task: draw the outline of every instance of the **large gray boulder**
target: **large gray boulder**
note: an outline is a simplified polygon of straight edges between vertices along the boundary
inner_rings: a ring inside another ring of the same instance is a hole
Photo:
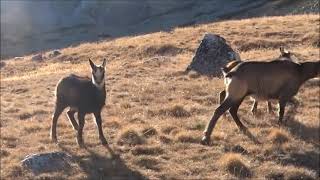
[[[53,58],[62,54],[59,50],[53,50],[53,51],[49,53],[49,58]]]
[[[63,152],[52,152],[48,153],[34,154],[26,156],[24,160],[21,161],[21,165],[25,168],[31,171],[36,174],[65,170],[70,168],[74,162],[73,161],[71,156]]]
[[[32,61],[36,61],[39,62],[44,60],[44,58],[42,54],[37,54],[32,57],[31,58]]]
[[[186,71],[188,72],[192,70],[196,71],[200,74],[215,76],[220,76],[222,75],[221,68],[229,62],[233,60],[240,59],[240,58],[236,52],[227,44],[225,39],[222,37],[218,35],[212,34],[206,34],[197,50],[195,55],[192,60],[191,64],[187,67]]]

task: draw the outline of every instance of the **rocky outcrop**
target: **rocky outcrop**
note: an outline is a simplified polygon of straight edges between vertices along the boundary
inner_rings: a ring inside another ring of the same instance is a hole
[[[206,34],[197,50],[195,55],[192,60],[191,64],[187,67],[186,71],[188,72],[192,70],[193,70],[201,74],[209,75],[214,76],[218,76],[222,75],[221,68],[227,64],[229,62],[238,58],[240,58],[236,52],[227,44],[225,39],[222,37],[218,35],[212,34]]]
[[[38,62],[44,60],[44,58],[42,54],[37,54],[32,57],[31,58],[32,61],[37,61]]]
[[[53,58],[62,54],[59,50],[55,50],[51,52],[50,52],[48,56],[50,57],[48,58]]]

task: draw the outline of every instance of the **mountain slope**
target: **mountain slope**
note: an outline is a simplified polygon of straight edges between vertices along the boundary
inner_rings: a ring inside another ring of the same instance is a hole
[[[223,20],[227,19],[257,17],[261,16],[280,15],[312,13],[319,13],[319,2],[316,0],[306,0],[302,1],[296,0],[279,0],[275,1],[261,0],[244,0],[230,1],[227,3],[223,0],[218,0],[214,1],[206,0],[199,1],[195,0],[172,0],[168,1],[140,0],[116,0],[101,1],[93,0],[89,1],[85,0],[70,0],[68,1],[42,1],[38,2],[30,1],[1,1],[1,59],[28,54],[40,51],[57,48],[62,48],[74,44],[130,35],[142,34],[159,31],[168,31],[176,27],[186,26]]]
[[[203,77],[193,73],[187,75],[183,73],[193,56],[196,49],[205,33],[217,33],[224,37],[234,48],[238,49],[243,59],[268,59],[279,56],[278,48],[283,44],[296,54],[300,61],[311,60],[319,60],[319,17],[315,15],[292,16],[255,18],[245,20],[220,22],[184,28],[178,28],[168,32],[161,32],[139,36],[125,37],[109,41],[82,44],[78,46],[61,49],[62,55],[42,62],[31,61],[29,55],[20,60],[9,59],[1,69],[1,179],[68,178],[80,179],[121,178],[132,176],[137,178],[196,179],[202,178],[221,179],[237,178],[242,176],[228,167],[247,166],[250,173],[246,175],[254,178],[281,177],[294,179],[310,177],[314,179],[319,176],[319,107],[319,79],[309,81],[300,89],[295,103],[290,104],[286,113],[287,125],[280,129],[276,126],[277,120],[276,113],[270,115],[266,113],[266,104],[261,102],[258,108],[260,112],[256,118],[250,114],[251,101],[247,98],[238,111],[241,119],[261,144],[256,144],[249,138],[239,131],[235,124],[228,115],[220,119],[212,135],[213,145],[208,147],[199,144],[203,129],[218,104],[217,94],[223,89],[223,79]],[[108,151],[100,145],[96,127],[90,116],[87,116],[84,132],[84,139],[87,149],[79,149],[75,140],[76,136],[66,117],[62,115],[58,122],[58,134],[59,146],[50,142],[49,132],[54,101],[54,89],[57,82],[61,77],[70,73],[89,75],[88,57],[99,63],[105,56],[108,60],[106,85],[108,92],[106,106],[102,114],[104,132],[113,150],[120,155],[120,159],[112,160]],[[55,151],[66,151],[74,157],[78,166],[68,171],[43,174],[36,177],[22,169],[19,163],[27,154]],[[133,139],[127,138],[128,134],[132,134]],[[241,151],[243,154],[232,154]]]

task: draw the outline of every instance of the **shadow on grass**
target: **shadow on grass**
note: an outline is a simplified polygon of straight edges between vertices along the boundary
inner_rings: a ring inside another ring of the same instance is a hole
[[[291,120],[290,118],[286,124],[287,128],[292,135],[305,141],[306,142],[311,143],[319,147],[319,127],[309,127],[296,120],[293,117]]]
[[[319,152],[311,151],[306,151],[308,152],[298,153],[292,153],[288,155],[289,156],[281,160],[281,164],[288,165],[293,165],[295,166],[302,167],[315,171],[318,175],[319,176],[320,174],[319,163],[319,156],[320,156]]]
[[[306,126],[306,125],[296,120],[295,115],[298,113],[297,108],[300,105],[298,101],[294,100],[296,101],[291,101],[292,106],[288,109],[287,113],[287,117],[285,123],[288,130],[293,136],[302,140],[308,143],[315,145],[318,150],[319,150],[320,146],[319,141],[319,126],[313,127]],[[298,152],[290,153],[287,158],[281,159],[281,163],[285,165],[292,165],[300,167],[303,167],[312,170],[316,172],[319,177],[320,173],[319,165],[320,161],[320,156],[319,151],[306,151],[308,152]]]
[[[247,129],[243,130],[241,130],[243,133],[245,135],[252,141],[256,144],[261,144],[261,142]]]
[[[243,129],[239,129],[240,133],[241,132],[246,136],[252,141],[256,144],[261,144],[261,143],[258,139],[258,138],[253,135],[249,130],[250,129],[247,128]],[[245,124],[249,124],[251,126],[255,125],[249,121],[245,120],[246,119],[242,117],[241,121],[247,123]],[[228,118],[229,121],[233,121],[234,124],[235,122],[232,117]]]
[[[71,155],[75,160],[83,172],[87,175],[86,179],[121,179],[140,180],[144,180],[149,178],[145,177],[140,173],[138,171],[132,170],[127,166],[121,158],[117,156],[112,152],[110,153],[114,156],[112,157],[103,156],[99,154],[98,154],[87,148],[84,149],[89,153],[89,155],[81,156],[76,155],[71,152],[63,145],[59,145],[60,148],[64,151]]]
[[[294,101],[292,103],[292,107],[288,109],[287,113],[287,117],[285,122],[286,126],[286,127],[292,135],[304,141],[315,145],[318,147],[319,147],[319,126],[313,127],[306,126],[306,125],[296,120],[295,116],[298,112],[297,111],[297,107],[300,104]]]

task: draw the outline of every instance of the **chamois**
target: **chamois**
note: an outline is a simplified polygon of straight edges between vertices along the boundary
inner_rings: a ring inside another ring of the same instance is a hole
[[[225,66],[221,68],[224,78],[225,84],[227,84],[227,80],[225,77],[226,74],[234,68],[234,67],[243,62],[243,60],[242,62],[238,53],[237,53],[236,57],[237,57],[235,61],[232,61],[230,62]],[[286,50],[282,47],[280,47],[280,56],[277,58],[280,60],[287,60],[292,61],[291,52]],[[258,100],[257,100],[252,97],[251,98],[254,102],[252,106],[251,111],[253,115],[257,113]],[[219,103],[221,104],[225,98],[226,94],[226,91],[224,90],[219,93]],[[267,109],[270,114],[272,111],[272,106],[270,101],[267,101]]]
[[[69,109],[67,112],[67,116],[71,124],[76,131],[77,129],[77,142],[80,147],[84,146],[82,135],[83,128],[85,123],[85,115],[89,113],[93,113],[98,130],[100,140],[103,145],[107,145],[107,142],[104,136],[101,123],[101,111],[105,104],[106,95],[105,82],[105,73],[106,59],[104,59],[102,65],[97,66],[89,59],[90,67],[91,65],[92,75],[91,79],[88,77],[82,77],[72,74],[61,79],[58,83],[56,87],[55,95],[56,95],[55,107],[52,119],[51,132],[51,138],[53,142],[57,142],[56,129],[58,119],[60,115],[67,106]],[[77,111],[78,114],[79,126],[74,116]]]
[[[262,100],[276,99],[279,103],[279,124],[282,124],[282,121],[286,104],[298,91],[301,85],[306,81],[320,75],[320,61],[314,62],[310,62],[296,63],[291,61],[275,60],[270,62],[254,61],[242,62],[225,75],[227,79],[226,90],[226,97],[220,106],[215,111],[211,119],[207,125],[201,143],[205,145],[210,143],[210,136],[217,121],[222,114],[228,110],[240,130],[247,133],[247,129],[241,122],[237,114],[238,109],[244,98],[249,95]]]

